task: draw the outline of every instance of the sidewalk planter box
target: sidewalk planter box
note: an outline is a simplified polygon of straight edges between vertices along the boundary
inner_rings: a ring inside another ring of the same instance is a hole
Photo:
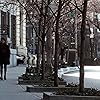
[[[100,96],[77,96],[69,95],[71,96],[65,95],[55,95],[51,93],[43,93],[43,100],[100,100]]]
[[[26,89],[27,92],[52,92],[59,91],[72,90],[78,90],[78,88],[72,87],[74,88],[70,87],[37,87],[27,86]]]
[[[18,84],[25,85],[30,85],[34,84],[34,81],[32,80],[27,80],[19,79],[18,82]]]
[[[32,84],[30,85],[35,84],[42,84],[42,82],[40,81],[29,80],[25,80],[21,79],[19,81],[18,79],[18,84],[27,85],[29,85]],[[66,82],[59,82],[59,85],[66,85]],[[50,81],[52,82],[44,82],[48,84],[49,83],[50,84],[54,84],[54,82]]]
[[[18,84],[25,85],[31,85],[35,83],[37,81],[31,80],[26,80],[21,77],[18,77]]]
[[[19,77],[18,80],[18,84],[27,85],[40,84],[42,84],[42,81],[36,80],[38,81],[34,80],[25,80],[21,77]],[[60,80],[59,85],[66,85],[66,82],[62,81],[61,82]],[[44,82],[48,84],[49,83],[50,84],[54,84],[54,82],[52,81],[49,82],[48,80],[47,82]]]

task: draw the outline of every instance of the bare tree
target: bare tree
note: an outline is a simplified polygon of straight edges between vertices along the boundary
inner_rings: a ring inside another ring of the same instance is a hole
[[[79,91],[82,92],[84,91],[84,50],[85,46],[84,48],[85,35],[85,31],[86,27],[85,29],[86,22],[86,18],[87,6],[88,0],[84,0],[83,9],[82,14],[82,18],[81,31],[81,41],[80,54],[80,80]]]

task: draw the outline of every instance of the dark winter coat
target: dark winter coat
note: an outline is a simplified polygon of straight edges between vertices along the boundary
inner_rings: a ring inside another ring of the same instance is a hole
[[[9,47],[5,42],[4,44],[0,43],[0,64],[10,64],[10,51]]]

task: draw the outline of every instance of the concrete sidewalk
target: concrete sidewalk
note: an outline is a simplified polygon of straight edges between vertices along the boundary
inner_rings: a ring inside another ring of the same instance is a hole
[[[18,76],[19,76],[23,73],[25,73],[25,67],[21,67],[21,64],[20,66],[14,67],[8,67],[7,76],[7,80],[0,80],[0,100],[40,100],[41,98],[39,97],[41,97],[39,93],[38,95],[34,93],[33,95],[33,93],[29,93],[25,91],[26,87],[25,89],[26,86],[25,85],[23,86],[17,84],[17,82]]]
[[[0,80],[0,100],[41,100],[43,96],[43,93],[32,93],[26,92],[26,85],[18,85],[17,82],[18,76],[23,75],[21,74],[25,73],[25,69],[26,67],[21,65],[20,66],[12,67],[8,67],[7,76],[7,80]],[[100,89],[100,66],[86,66],[85,69],[85,87],[91,87],[95,88]],[[63,77],[65,81],[69,83],[73,82],[75,83],[79,83],[79,73],[80,72],[76,71],[72,73],[63,74]]]

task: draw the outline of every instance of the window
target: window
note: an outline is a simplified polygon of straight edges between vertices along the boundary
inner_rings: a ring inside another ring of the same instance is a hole
[[[97,15],[98,21],[100,21],[100,14]]]
[[[100,51],[100,48],[98,48],[98,51]]]
[[[30,3],[32,3],[32,0],[30,0]]]

